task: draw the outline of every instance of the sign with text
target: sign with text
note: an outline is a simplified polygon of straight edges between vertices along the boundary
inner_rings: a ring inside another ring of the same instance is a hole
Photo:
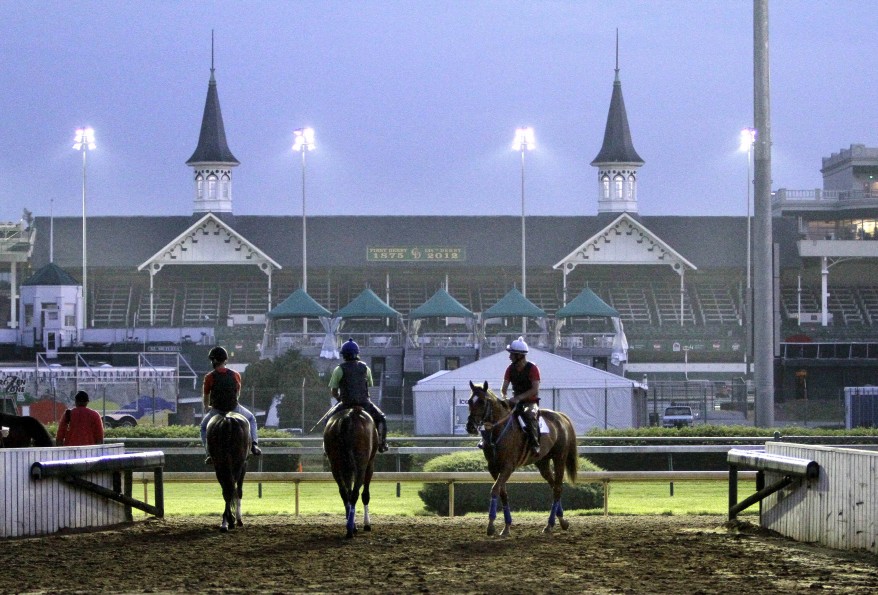
[[[367,261],[374,262],[435,262],[439,263],[456,262],[466,261],[466,248],[457,247],[411,246],[409,247],[367,247]]]

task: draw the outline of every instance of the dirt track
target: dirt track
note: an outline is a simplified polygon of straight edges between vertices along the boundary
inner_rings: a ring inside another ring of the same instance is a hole
[[[722,517],[571,517],[571,530],[544,536],[538,519],[519,519],[509,539],[485,536],[485,518],[373,517],[373,532],[361,532],[352,540],[345,540],[341,517],[245,517],[246,526],[224,536],[217,531],[218,519],[210,517],[181,517],[144,521],[106,531],[0,541],[0,593],[41,592],[322,592],[411,593],[415,592],[554,593],[796,593],[800,592],[871,593],[878,591],[878,557],[867,554],[851,554],[795,543],[766,533],[746,524],[726,529]],[[222,575],[215,574],[218,562],[227,566]]]

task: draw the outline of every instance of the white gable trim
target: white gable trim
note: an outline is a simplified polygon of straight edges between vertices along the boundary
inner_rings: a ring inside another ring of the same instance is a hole
[[[153,275],[166,265],[255,265],[268,274],[270,269],[280,270],[281,266],[253,244],[212,213],[208,213],[138,267],[138,271],[148,270]]]
[[[554,269],[560,269],[566,274],[579,265],[667,265],[680,275],[684,275],[684,269],[697,270],[697,267],[686,259],[655,234],[627,213],[622,213],[619,217],[591,237],[553,266]]]

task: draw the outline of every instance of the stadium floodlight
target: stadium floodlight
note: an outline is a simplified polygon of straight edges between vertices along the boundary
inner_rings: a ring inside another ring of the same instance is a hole
[[[749,377],[750,362],[749,357],[752,353],[752,344],[753,291],[751,285],[751,202],[751,189],[752,183],[751,162],[757,131],[752,128],[743,128],[740,133],[739,151],[747,153],[746,229],[746,292],[745,303],[747,318],[746,343],[744,351],[745,361],[745,374]]]
[[[74,143],[72,148],[82,153],[82,318],[83,328],[87,328],[88,324],[87,297],[87,232],[86,217],[87,159],[88,152],[96,148],[94,128],[89,127],[76,129]]]
[[[521,157],[521,279],[521,292],[526,298],[526,237],[525,214],[525,152],[535,150],[535,136],[533,127],[520,127],[516,130],[512,148],[513,150],[520,151]],[[522,334],[526,334],[527,321],[526,317],[522,317]]]
[[[302,203],[302,287],[303,291],[307,292],[307,237],[306,214],[306,152],[314,150],[315,146],[314,140],[315,136],[314,128],[309,128],[294,129],[294,139],[293,150],[301,154]],[[307,318],[303,318],[303,334],[307,334]]]

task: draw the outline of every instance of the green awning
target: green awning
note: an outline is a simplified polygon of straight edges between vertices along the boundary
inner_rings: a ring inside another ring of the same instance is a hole
[[[335,317],[348,318],[400,317],[400,313],[388,305],[375,294],[372,290],[367,288],[362,292],[353,300],[334,314]]]
[[[304,290],[300,288],[288,296],[284,301],[268,312],[267,316],[274,319],[281,318],[286,318],[331,316],[331,312],[311,298]]]
[[[483,314],[483,319],[516,316],[537,318],[546,317],[546,313],[530,301],[517,289],[513,288],[495,304],[486,310]]]
[[[474,318],[475,314],[464,306],[444,289],[440,288],[429,300],[414,310],[409,315],[409,319],[413,319],[437,317],[455,317]]]
[[[570,317],[574,316],[579,317],[587,316],[596,317],[620,317],[619,312],[607,304],[589,288],[585,288],[580,294],[566,305],[558,310],[555,314],[556,318]]]

